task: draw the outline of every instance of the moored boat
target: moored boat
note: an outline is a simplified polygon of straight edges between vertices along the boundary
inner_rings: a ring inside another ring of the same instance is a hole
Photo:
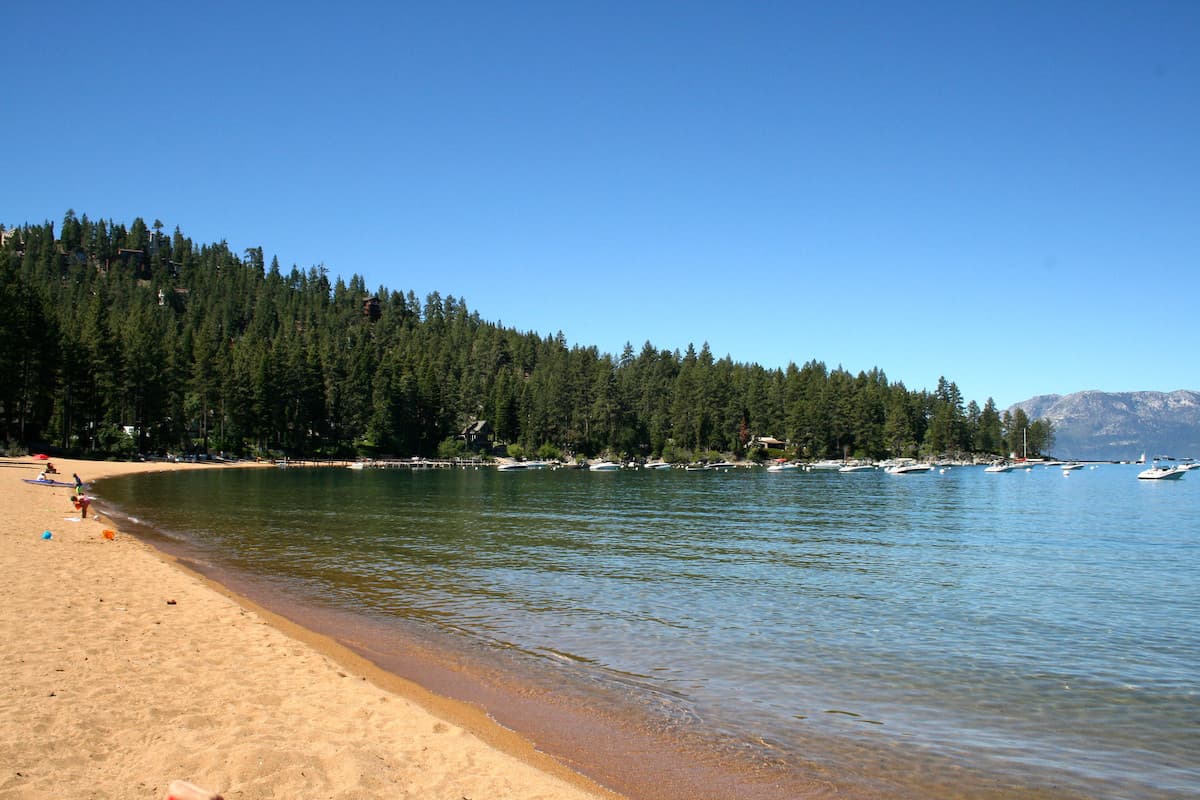
[[[610,461],[601,461],[592,464],[588,467],[590,471],[603,472],[616,471],[621,469],[621,465],[618,463]]]
[[[1166,467],[1158,466],[1154,466],[1140,472],[1136,477],[1141,480],[1175,480],[1180,479],[1189,471],[1176,466]]]
[[[895,464],[886,468],[885,472],[896,475],[903,474],[907,474],[926,473],[932,471],[933,465],[927,462],[915,462],[909,461]]]

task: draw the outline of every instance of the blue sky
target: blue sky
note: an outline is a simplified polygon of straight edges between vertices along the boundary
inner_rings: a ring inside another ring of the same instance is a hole
[[[1046,392],[1200,389],[1200,47],[1200,2],[1162,2],[362,3],[307,3],[55,4],[53,14],[31,3],[5,12],[5,123],[0,130],[0,224],[62,220],[65,211],[128,223],[138,216],[180,228],[198,244],[225,239],[237,252],[259,245],[286,268],[325,264],[333,275],[362,274],[368,286],[462,297],[485,318],[618,354],[626,341],[679,350],[708,341],[714,354],[773,367],[815,359],[856,372],[876,366],[911,388],[933,388],[941,374],[957,382],[966,398],[1006,405]]]

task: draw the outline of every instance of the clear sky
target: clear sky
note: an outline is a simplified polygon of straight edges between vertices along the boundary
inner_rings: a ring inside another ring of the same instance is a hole
[[[876,366],[911,389],[933,388],[941,374],[957,382],[966,399],[1009,404],[1048,392],[1200,389],[1200,2],[674,2],[204,3],[70,2],[5,10],[0,223],[60,222],[67,208],[96,219],[160,221],[202,243],[226,240],[236,252],[259,245],[287,269],[325,264],[333,276],[361,274],[368,286],[462,297],[484,318],[618,354],[626,342],[680,350],[707,342],[716,356],[773,367],[815,359],[856,372]]]

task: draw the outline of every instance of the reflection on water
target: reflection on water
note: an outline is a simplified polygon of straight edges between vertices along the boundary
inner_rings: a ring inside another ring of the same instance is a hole
[[[1184,797],[1200,784],[1200,583],[1196,571],[1200,485],[1138,483],[1129,468],[1109,465],[1063,477],[1053,469],[994,475],[966,467],[928,475],[732,472],[355,472],[337,469],[166,473],[103,482],[102,497],[199,547],[215,563],[269,577],[321,604],[408,622],[565,669],[575,678],[623,688],[631,701],[658,706],[679,723],[744,742],[768,743],[786,761],[788,752],[814,753],[813,740],[921,754],[930,763],[980,765],[1021,785],[1072,787],[1091,796]]]

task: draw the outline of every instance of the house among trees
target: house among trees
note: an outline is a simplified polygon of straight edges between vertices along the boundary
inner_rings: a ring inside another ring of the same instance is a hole
[[[770,436],[765,436],[761,437],[757,437],[755,440],[756,445],[768,449],[782,450],[787,447],[787,443],[785,442]]]
[[[487,420],[479,420],[473,422],[462,430],[459,437],[464,441],[468,450],[474,451],[490,449],[493,435],[493,428]]]
[[[381,308],[379,296],[370,296],[363,299],[363,314],[368,317],[371,322],[375,322],[379,320],[381,316]]]
[[[139,249],[119,248],[115,260],[122,268],[127,270],[132,269],[134,276],[138,279],[148,279],[150,275],[144,250]]]

